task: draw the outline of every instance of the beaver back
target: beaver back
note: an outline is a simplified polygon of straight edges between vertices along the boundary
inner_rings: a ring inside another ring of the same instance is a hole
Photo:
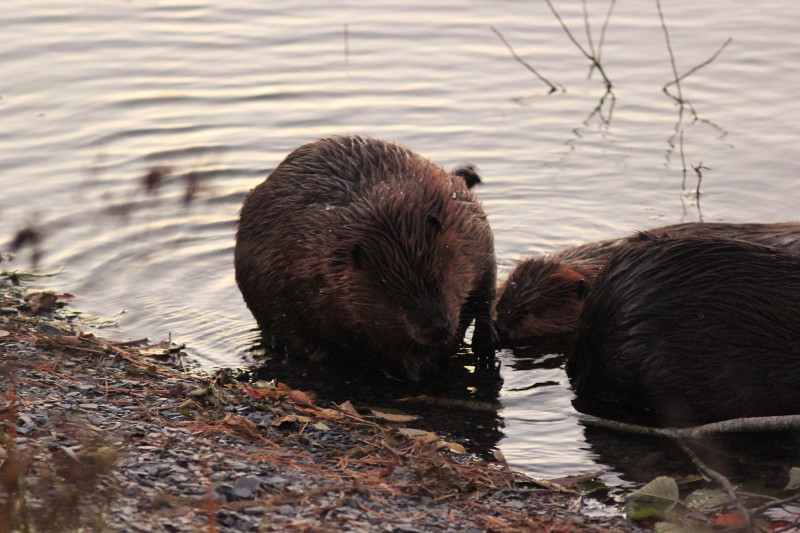
[[[477,317],[488,323],[494,294],[495,265],[492,236],[482,208],[463,178],[448,173],[428,160],[397,144],[353,136],[323,139],[296,149],[246,200],[240,216],[235,253],[236,278],[245,300],[271,344],[319,360],[353,361],[413,377],[459,346],[466,321]],[[487,302],[476,307],[474,300]]]
[[[636,413],[650,423],[684,425],[748,416],[800,414],[800,272],[800,256],[791,252],[737,240],[712,237],[707,238],[665,239],[649,238],[627,244],[614,254],[595,282],[581,313],[575,343],[566,368],[580,409],[605,416],[625,417]]]

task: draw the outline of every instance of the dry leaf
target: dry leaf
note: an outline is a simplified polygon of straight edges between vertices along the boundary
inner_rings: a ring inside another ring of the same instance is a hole
[[[232,428],[238,433],[250,437],[258,437],[260,434],[254,422],[245,417],[236,415],[227,414],[222,421],[225,424]]]
[[[57,297],[54,292],[39,292],[32,296],[29,302],[32,314],[38,314],[39,312],[43,312],[51,310],[56,307]]]
[[[326,409],[319,409],[314,412],[318,417],[332,419],[338,419],[343,417],[343,413],[341,411],[334,409],[324,408]]]
[[[67,346],[77,347],[81,345],[81,338],[78,336],[62,335],[58,335],[55,340],[62,345]]]
[[[362,418],[351,402],[349,400],[337,406],[343,413],[360,418]]]
[[[497,461],[503,464],[507,464],[507,462],[504,456],[500,450],[495,448],[492,452],[495,459]]]
[[[307,393],[302,391],[296,390],[289,390],[288,395],[289,399],[294,402],[312,407],[314,407],[314,399]]]
[[[467,453],[465,447],[460,444],[452,442],[446,441],[441,441],[448,450],[454,453],[464,454]]]
[[[420,417],[417,415],[399,414],[385,412],[373,409],[369,409],[373,416],[392,422],[402,422],[400,423],[410,422],[418,419]]]
[[[286,415],[273,422],[272,425],[276,427],[279,427],[284,424],[295,423],[298,421],[297,416],[293,415]]]
[[[242,392],[252,397],[257,399],[261,399],[263,398],[263,394],[262,394],[258,391],[250,386],[246,383],[244,383],[242,388]]]
[[[401,434],[409,437],[432,436],[438,439],[438,436],[431,432],[419,429],[413,428],[402,428],[398,430]]]

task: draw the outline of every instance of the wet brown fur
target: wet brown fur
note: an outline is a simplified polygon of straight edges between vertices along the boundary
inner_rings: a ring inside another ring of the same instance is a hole
[[[358,136],[326,138],[303,146],[291,153],[268,178],[247,196],[240,216],[235,252],[236,280],[248,306],[256,318],[270,346],[318,361],[327,360],[383,369],[415,380],[435,367],[438,361],[458,348],[469,323],[476,318],[473,348],[480,356],[493,356],[496,337],[491,321],[496,275],[492,235],[482,207],[462,177],[450,174],[428,160],[397,144]]]
[[[496,307],[496,328],[508,344],[535,342],[543,337],[574,333],[585,296],[599,273],[612,253],[627,242],[638,239],[638,233],[628,237],[590,243],[562,250],[542,258],[530,258],[522,260],[498,289]],[[800,222],[758,223],[686,223],[660,227],[647,231],[651,235],[657,237],[690,237],[719,236],[800,251]]]

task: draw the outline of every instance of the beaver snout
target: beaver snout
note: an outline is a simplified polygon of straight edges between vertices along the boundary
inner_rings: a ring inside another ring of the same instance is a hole
[[[509,333],[509,329],[505,320],[498,319],[494,324],[495,329],[501,344],[505,345],[509,343],[511,339],[510,340]]]
[[[449,338],[451,331],[451,325],[444,316],[437,316],[423,322],[420,332],[423,338],[428,340],[427,344],[440,344],[444,342]]]
[[[431,346],[444,344],[450,340],[455,333],[455,321],[448,319],[446,315],[442,314],[423,314],[418,312],[407,316],[408,332],[411,338],[417,343],[422,345]]]

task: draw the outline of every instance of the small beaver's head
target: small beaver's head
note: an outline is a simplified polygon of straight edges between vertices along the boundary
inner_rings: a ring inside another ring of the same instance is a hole
[[[552,258],[540,258],[521,261],[508,278],[498,289],[496,307],[496,328],[503,341],[512,343],[544,336],[566,334],[574,332],[583,303],[591,284],[585,276],[568,264]]]

